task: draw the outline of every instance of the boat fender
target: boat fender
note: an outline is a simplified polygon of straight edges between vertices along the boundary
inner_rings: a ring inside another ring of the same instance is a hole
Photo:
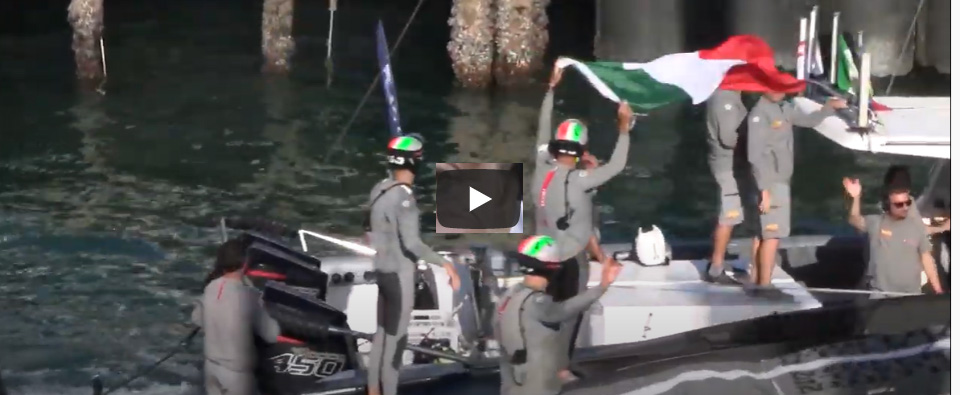
[[[659,266],[669,264],[672,257],[672,252],[669,246],[666,242],[662,232],[655,224],[648,227],[640,226],[639,228],[634,247],[637,259],[640,265],[645,266]]]

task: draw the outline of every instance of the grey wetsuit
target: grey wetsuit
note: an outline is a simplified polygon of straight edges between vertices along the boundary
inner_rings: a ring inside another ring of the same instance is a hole
[[[739,92],[723,90],[717,90],[707,101],[706,108],[707,140],[709,148],[708,161],[711,170],[718,184],[720,197],[719,202],[720,210],[718,218],[718,222],[723,225],[737,225],[743,222],[745,202],[742,196],[734,170],[734,160],[740,140],[739,128],[747,114],[747,109],[743,104]]]
[[[578,170],[557,164],[547,149],[552,127],[553,91],[548,91],[543,102],[539,119],[534,178],[531,190],[534,194],[536,234],[551,236],[557,241],[563,266],[551,283],[550,293],[561,302],[585,289],[589,275],[589,260],[586,254],[586,248],[590,238],[595,234],[594,197],[596,189],[622,171],[626,165],[630,141],[629,134],[619,134],[613,153],[608,163],[591,170]],[[562,336],[557,358],[564,369],[568,362],[582,317],[577,317],[563,324]],[[566,216],[568,226],[564,231],[557,228],[557,220]]]
[[[237,279],[230,279],[221,277],[212,281],[205,288],[202,298],[197,302],[192,314],[192,321],[204,330],[204,384],[208,394],[257,394],[256,376],[254,372],[257,365],[257,353],[254,341],[254,334],[267,343],[275,343],[280,333],[280,326],[266,311],[261,304],[259,293],[256,289],[245,285]]]
[[[377,308],[377,329],[369,359],[368,374],[368,386],[372,388],[380,387],[383,395],[396,395],[402,356],[407,340],[407,332],[414,301],[416,268],[416,262],[421,259],[429,263],[441,265],[447,261],[420,240],[419,209],[411,188],[388,178],[375,185],[370,194],[370,240],[376,252],[374,264],[379,292]]]
[[[603,295],[605,289],[598,287],[589,289],[561,303],[556,302],[549,295],[532,289],[523,284],[518,284],[511,289],[500,302],[495,329],[500,348],[501,395],[552,395],[560,393],[562,384],[557,375],[558,370],[563,367],[556,357],[557,342],[562,341],[560,331],[561,323],[569,321],[581,314]],[[526,360],[514,360],[515,352],[526,349]]]
[[[815,127],[829,116],[835,113],[833,109],[826,106],[815,112],[807,114],[797,109],[791,101],[783,100],[777,104],[762,96],[749,114],[748,125],[748,143],[747,154],[758,189],[769,191],[771,202],[769,212],[760,215],[760,230],[759,234],[762,239],[775,239],[789,236],[791,224],[790,217],[791,206],[790,191],[790,182],[794,167],[794,145],[793,126]]]

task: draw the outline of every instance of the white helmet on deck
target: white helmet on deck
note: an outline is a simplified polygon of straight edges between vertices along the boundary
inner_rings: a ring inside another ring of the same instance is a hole
[[[642,226],[638,228],[638,232],[634,246],[636,255],[639,263],[643,266],[652,266],[667,265],[672,257],[672,251],[665,241],[663,234],[659,228],[655,225],[646,229]]]

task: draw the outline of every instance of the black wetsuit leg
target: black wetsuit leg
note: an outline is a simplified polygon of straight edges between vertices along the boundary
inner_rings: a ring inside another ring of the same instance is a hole
[[[580,282],[586,283],[587,278],[585,275],[581,282],[581,272],[579,256],[561,262],[560,268],[547,286],[547,293],[558,303],[569,299],[577,295],[580,291]],[[567,367],[573,351],[576,337],[583,314],[581,313],[577,317],[561,324],[561,343],[558,349],[557,356],[563,369]]]

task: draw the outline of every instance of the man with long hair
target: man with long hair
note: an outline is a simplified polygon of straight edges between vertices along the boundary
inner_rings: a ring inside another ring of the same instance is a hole
[[[192,315],[193,322],[204,330],[204,385],[208,394],[253,394],[257,392],[255,371],[257,364],[257,353],[254,336],[268,343],[275,343],[280,333],[279,324],[265,310],[257,290],[242,283],[245,255],[245,245],[238,239],[230,239],[219,247],[213,270],[206,278],[203,295],[196,305]]]

